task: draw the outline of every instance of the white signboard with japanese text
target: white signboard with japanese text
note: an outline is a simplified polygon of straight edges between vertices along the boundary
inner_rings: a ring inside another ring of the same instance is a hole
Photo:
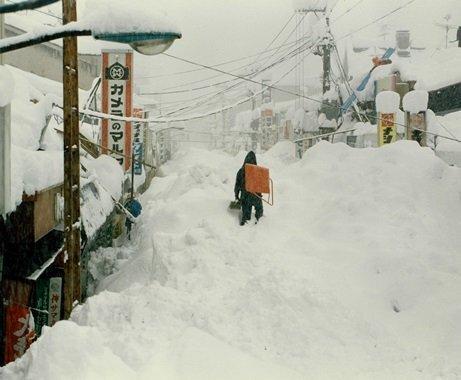
[[[103,50],[102,55],[102,112],[108,114],[125,117],[132,117],[132,108],[133,86],[132,82],[133,72],[133,53],[129,50]],[[102,153],[107,154],[115,158],[123,167],[126,172],[131,166],[132,142],[132,127],[131,122],[104,119],[102,123],[102,132],[101,137]]]
[[[134,175],[141,175],[142,173],[143,150],[144,136],[145,123],[135,122],[133,126],[133,144],[134,156],[135,162],[133,163],[134,167]],[[145,118],[145,114],[142,108],[134,108],[133,114],[135,118]]]

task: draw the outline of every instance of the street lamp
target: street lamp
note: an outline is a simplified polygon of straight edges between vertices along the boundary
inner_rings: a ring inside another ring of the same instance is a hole
[[[75,302],[81,301],[80,271],[80,162],[78,82],[78,67],[77,36],[92,36],[96,39],[113,42],[129,44],[132,48],[142,54],[153,55],[161,53],[169,48],[175,39],[181,38],[181,33],[167,26],[160,30],[153,28],[150,18],[144,15],[144,21],[141,26],[135,25],[125,26],[116,31],[102,29],[99,20],[94,18],[86,21],[77,22],[76,0],[62,0],[63,26],[45,28],[40,32],[26,33],[22,35],[0,40],[0,54],[22,48],[57,39],[64,38],[63,49],[63,99],[64,121],[64,202],[65,252],[64,279],[64,313],[65,319],[69,317]],[[17,4],[33,9],[47,3],[56,2],[60,0],[27,0]],[[12,12],[11,7],[0,6],[0,13]]]
[[[174,32],[144,32],[98,33],[77,23],[73,23],[59,27],[50,27],[44,30],[40,33],[26,33],[19,36],[8,38],[0,41],[0,53],[4,53],[46,42],[67,37],[90,36],[98,40],[128,44],[135,50],[144,55],[157,55],[167,50],[173,43],[177,39],[181,38],[181,34]]]

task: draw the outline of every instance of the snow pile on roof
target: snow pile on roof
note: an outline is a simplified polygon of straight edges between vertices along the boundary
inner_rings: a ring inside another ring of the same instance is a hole
[[[101,183],[110,194],[117,200],[121,198],[122,194],[122,184],[124,180],[124,173],[122,168],[120,164],[113,158],[106,155],[102,155],[96,159],[90,161],[85,165],[91,175],[97,176]]]
[[[450,49],[444,49],[436,52],[433,57],[431,57],[418,65],[414,65],[414,70],[417,77],[416,89],[431,91],[455,84],[461,83],[461,48],[452,48]]]
[[[395,113],[399,110],[400,102],[400,96],[398,93],[391,91],[381,91],[376,97],[376,108],[377,112],[384,113]]]
[[[428,103],[429,95],[427,91],[416,90],[408,93],[404,96],[403,101],[403,107],[404,111],[416,114],[422,111],[426,111],[428,107]]]
[[[16,205],[21,204],[23,192],[28,195],[33,195],[38,192],[52,186],[57,185],[63,182],[63,174],[64,170],[63,163],[63,153],[59,151],[31,151],[17,146],[13,146],[12,153],[12,193],[13,199]]]
[[[416,81],[415,89],[431,91],[461,82],[461,70],[458,69],[461,65],[461,49],[457,48],[432,51],[412,51],[412,58],[403,58],[395,54],[391,57],[392,64],[377,67],[373,72],[370,80],[364,91],[357,93],[359,101],[373,100],[374,96],[374,81],[387,77],[398,72],[403,81]],[[356,89],[366,74],[372,68],[371,55],[367,52],[353,53],[349,55],[350,61],[350,71],[354,78],[351,82],[352,89]],[[381,56],[385,50],[380,49],[376,51],[376,56]]]
[[[87,179],[82,179],[81,184],[81,217],[86,236],[90,239],[94,237],[100,227],[106,222],[107,218],[114,210],[114,202],[110,194],[103,185],[102,186],[96,176],[91,176]]]
[[[154,179],[152,186],[142,198],[144,210],[129,249],[137,251],[119,272],[108,277],[99,288],[100,293],[77,308],[72,317],[76,324],[61,322],[46,333],[23,358],[6,367],[10,379],[34,378],[34,374],[45,373],[48,380],[67,378],[115,378],[120,374],[126,379],[241,379],[248,378],[281,379],[309,378],[342,379],[412,379],[455,378],[460,372],[461,332],[459,328],[459,290],[461,286],[460,227],[461,169],[449,167],[428,149],[422,149],[416,143],[403,141],[378,149],[352,149],[343,144],[319,143],[307,152],[302,160],[288,164],[281,161],[273,151],[258,156],[258,163],[270,168],[275,184],[275,207],[265,207],[265,217],[256,225],[239,226],[237,216],[225,210],[232,199],[235,174],[242,164],[244,153],[232,157],[222,153],[193,149],[182,152],[163,167],[164,177]],[[87,326],[91,326],[92,341],[89,345]]]
[[[166,14],[162,13],[153,5],[146,6],[146,3],[138,0],[128,3],[123,0],[87,0],[86,10],[81,21],[90,26],[91,30],[97,33],[147,33],[151,32],[160,33],[175,33],[180,34],[178,27],[167,18]]]
[[[11,105],[12,173],[12,208],[21,203],[23,194],[32,195],[36,192],[58,184],[63,181],[63,159],[61,143],[55,131],[46,128],[49,115],[50,116],[54,97],[44,93],[30,82],[27,76],[20,70],[8,67],[10,74],[8,81],[9,85],[8,92],[12,100]],[[39,149],[46,149],[49,151],[39,151]]]
[[[434,133],[456,139],[461,141],[461,112],[450,113],[444,116],[436,116],[430,109],[427,113],[427,119],[428,131]],[[434,148],[435,146],[436,154],[446,162],[451,165],[455,165],[461,168],[461,144],[460,142],[438,137],[435,141],[433,136],[428,135],[428,145]]]

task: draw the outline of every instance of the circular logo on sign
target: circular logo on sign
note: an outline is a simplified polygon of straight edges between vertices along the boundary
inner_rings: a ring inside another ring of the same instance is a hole
[[[123,79],[125,76],[125,70],[123,66],[119,65],[115,65],[110,68],[110,76],[112,79],[119,80]]]

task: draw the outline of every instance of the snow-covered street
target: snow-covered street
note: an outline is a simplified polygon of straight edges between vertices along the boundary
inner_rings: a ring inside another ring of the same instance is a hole
[[[212,0],[0,0],[0,380],[461,380],[461,0],[262,0],[240,1]]]
[[[105,257],[113,257],[107,265],[118,268],[114,273],[100,282],[97,294],[75,310],[70,321],[61,321],[43,335],[21,359],[3,368],[2,379],[368,379],[456,379],[461,377],[461,341],[459,291],[461,287],[461,203],[461,169],[447,166],[427,148],[422,150],[416,142],[399,142],[382,148],[354,149],[342,144],[320,143],[306,153],[301,161],[294,160],[294,146],[289,142],[282,142],[258,157],[258,163],[270,168],[275,184],[275,207],[265,206],[265,217],[256,225],[239,226],[237,216],[226,209],[232,198],[235,173],[243,162],[244,152],[234,157],[221,152],[196,149],[182,150],[167,164],[142,198],[144,212],[134,232],[133,240],[122,247],[106,249]]]

